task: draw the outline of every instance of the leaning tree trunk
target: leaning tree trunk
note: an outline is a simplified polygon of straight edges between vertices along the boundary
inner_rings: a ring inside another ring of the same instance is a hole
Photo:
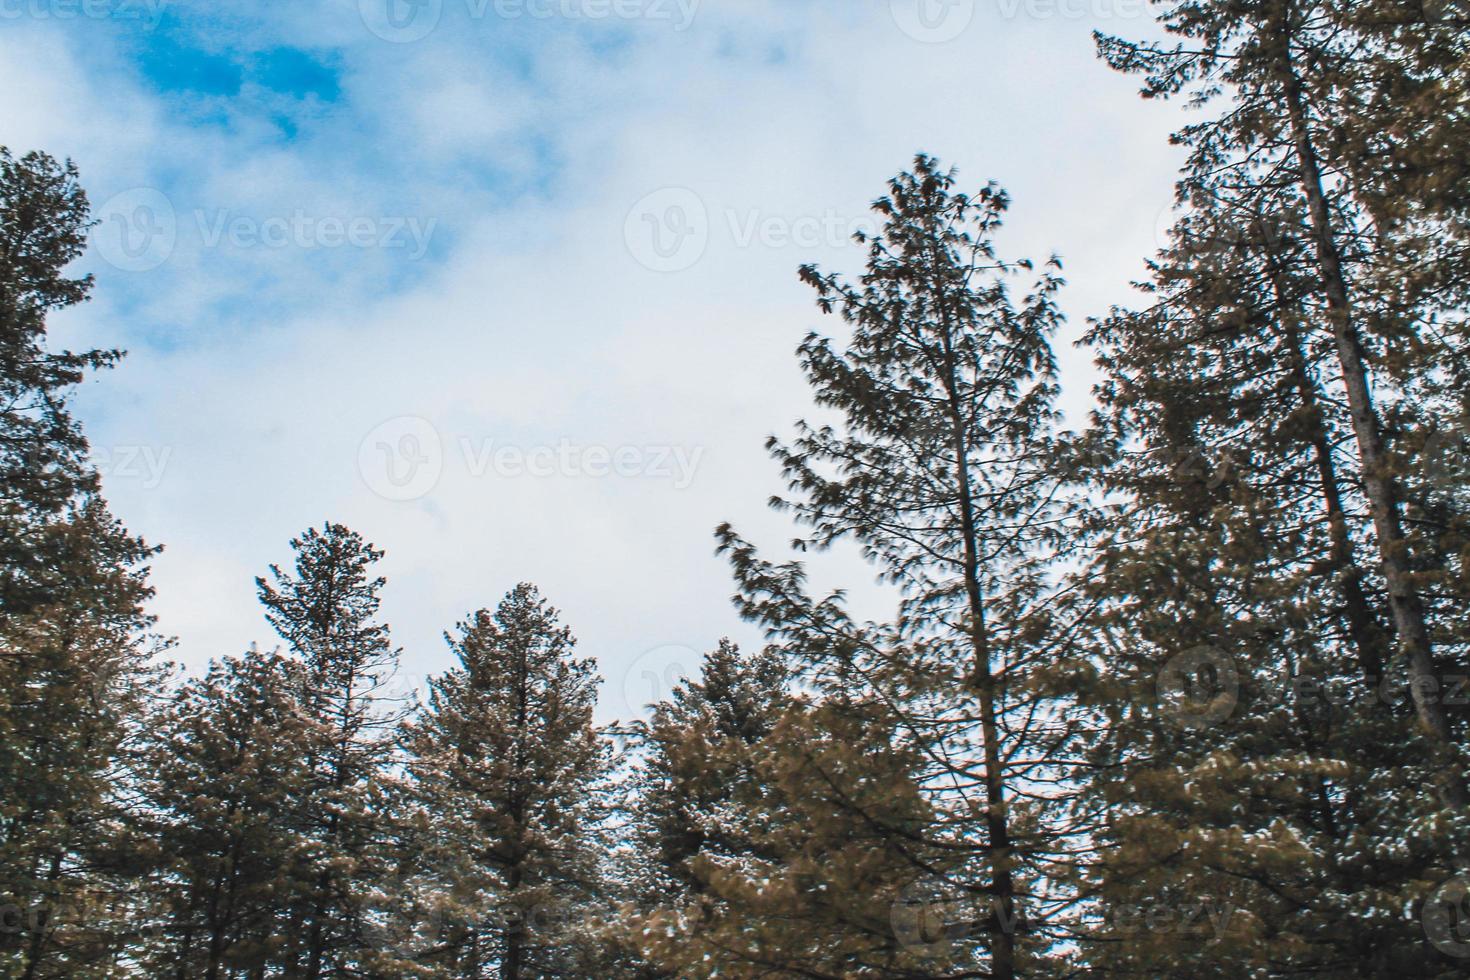
[[[1387,584],[1388,602],[1410,675],[1410,690],[1418,722],[1439,756],[1440,793],[1447,806],[1459,807],[1467,803],[1464,776],[1448,759],[1452,732],[1437,693],[1442,686],[1435,666],[1423,603],[1410,578],[1397,495],[1368,378],[1361,339],[1354,318],[1341,257],[1324,188],[1321,165],[1311,136],[1301,82],[1293,62],[1289,3],[1284,0],[1275,7],[1280,55],[1279,67],[1291,138],[1300,171],[1300,183],[1308,204],[1317,260],[1362,467],[1363,483],[1377,539],[1381,567]]]

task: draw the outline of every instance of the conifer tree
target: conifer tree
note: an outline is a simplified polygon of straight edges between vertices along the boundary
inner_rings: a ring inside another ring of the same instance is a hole
[[[722,732],[705,714],[676,737],[665,728],[664,759],[675,785],[704,811],[683,816],[696,827],[697,846],[680,841],[691,854],[677,865],[683,885],[649,913],[631,918],[632,938],[648,962],[670,977],[893,977],[962,976],[980,967],[971,943],[951,943],[912,917],[908,891],[928,872],[944,869],[949,857],[928,839],[935,820],[917,781],[924,760],[893,728],[893,713],[877,704],[836,699],[819,704],[789,700],[760,735]],[[943,924],[967,935],[978,927],[972,915]]]
[[[1399,11],[1386,28],[1385,4],[1349,4],[1334,0],[1263,0],[1248,4],[1201,2],[1161,4],[1160,23],[1182,42],[1171,48],[1099,35],[1101,54],[1114,69],[1144,74],[1146,97],[1165,97],[1188,90],[1198,103],[1229,98],[1229,112],[1183,130],[1176,138],[1193,151],[1183,182],[1194,193],[1252,188],[1256,213],[1271,213],[1269,195],[1285,192],[1302,203],[1296,218],[1322,316],[1317,328],[1330,342],[1337,382],[1347,413],[1377,567],[1385,582],[1385,604],[1408,675],[1418,723],[1440,763],[1440,792],[1447,805],[1461,808],[1467,801],[1462,761],[1454,749],[1456,724],[1433,692],[1444,688],[1443,665],[1435,652],[1434,625],[1422,580],[1417,576],[1403,513],[1405,477],[1390,448],[1383,399],[1396,385],[1388,346],[1419,333],[1426,317],[1443,308],[1418,275],[1404,278],[1405,264],[1394,259],[1394,241],[1401,230],[1375,210],[1373,193],[1384,181],[1364,180],[1365,162],[1356,154],[1365,131],[1362,117],[1342,126],[1339,112],[1411,80],[1410,64],[1422,53],[1444,44],[1445,30]],[[1377,163],[1392,170],[1405,156],[1399,152]],[[1463,199],[1466,186],[1462,169],[1458,188],[1446,196]],[[1463,297],[1463,280],[1450,291]]]
[[[161,849],[158,881],[151,894],[157,904],[148,911],[160,925],[148,967],[151,975],[209,979],[282,975],[286,927],[293,897],[292,871],[299,848],[313,846],[301,838],[298,809],[307,801],[312,779],[304,749],[318,740],[314,722],[302,713],[298,697],[305,685],[299,661],[253,650],[241,657],[212,662],[206,676],[183,684],[159,713],[143,759],[147,762],[149,811]]]
[[[826,312],[839,312],[853,333],[845,351],[814,334],[799,349],[818,404],[841,413],[842,427],[801,427],[794,444],[769,443],[787,478],[792,499],[775,501],[812,530],[797,546],[821,548],[850,537],[904,597],[892,624],[863,626],[849,620],[837,597],[816,601],[806,595],[801,566],[769,564],[727,527],[719,532],[742,589],[737,601],[747,615],[765,625],[809,680],[831,696],[887,708],[909,751],[918,752],[928,768],[915,777],[936,817],[928,839],[963,857],[942,870],[941,884],[987,898],[981,926],[971,935],[972,955],[995,977],[1016,977],[1048,946],[1048,923],[1070,904],[1045,869],[1068,861],[1077,839],[1066,812],[1080,716],[1066,713],[1066,680],[1073,669],[1069,624],[1058,614],[1056,562],[1065,551],[1068,516],[1055,426],[1055,368],[1049,337],[1062,319],[1054,301],[1061,282],[1053,261],[1019,302],[1011,297],[1012,278],[1031,263],[1000,259],[992,240],[1010,200],[993,185],[972,196],[954,190],[954,176],[923,155],[875,205],[885,227],[870,241],[867,269],[856,286],[808,267],[801,272]]]
[[[1348,971],[1357,961],[1374,970],[1369,954],[1404,939],[1405,922],[1369,924],[1387,889],[1415,874],[1425,852],[1389,861],[1392,843],[1418,833],[1424,847],[1443,835],[1411,829],[1427,813],[1415,799],[1433,773],[1405,715],[1385,698],[1381,580],[1352,564],[1362,536],[1351,469],[1337,455],[1348,427],[1319,383],[1323,352],[1304,358],[1296,303],[1279,301],[1268,267],[1278,245],[1260,236],[1237,239],[1227,257],[1213,246],[1198,251],[1188,230],[1213,216],[1195,210],[1183,221],[1181,242],[1154,263],[1156,305],[1138,314],[1118,313],[1091,334],[1109,377],[1100,390],[1103,424],[1120,456],[1099,478],[1117,503],[1100,523],[1098,547],[1079,592],[1102,605],[1095,617],[1102,684],[1092,692],[1109,720],[1092,788],[1109,828],[1099,835],[1102,929],[1089,937],[1088,962],[1107,973],[1149,975],[1182,969],[1225,977],[1244,968]],[[1236,932],[1230,935],[1116,934],[1117,909],[1210,905],[1225,910]],[[1344,935],[1339,916],[1363,912],[1364,928]]]
[[[781,656],[770,650],[747,657],[727,639],[705,657],[699,679],[678,684],[669,700],[656,706],[646,734],[648,749],[639,777],[639,825],[642,854],[651,859],[652,871],[646,888],[658,903],[675,904],[700,886],[688,863],[698,855],[734,855],[743,843],[721,840],[720,814],[731,798],[734,786],[751,778],[749,772],[723,770],[714,765],[719,753],[706,756],[691,751],[682,744],[693,737],[714,744],[734,739],[748,749],[770,734],[790,698],[785,686],[789,671]],[[739,762],[745,753],[734,753]]]
[[[1097,478],[1120,502],[1105,521],[1084,591],[1104,604],[1095,623],[1103,684],[1094,692],[1108,719],[1094,787],[1108,820],[1096,869],[1104,911],[1139,902],[1209,901],[1230,907],[1236,929],[1205,941],[1175,933],[1122,937],[1104,927],[1083,946],[1087,963],[1107,975],[1439,975],[1453,966],[1431,949],[1411,909],[1457,864],[1463,825],[1442,810],[1464,799],[1445,669],[1456,660],[1464,592],[1434,587],[1424,559],[1438,547],[1404,520],[1422,469],[1413,431],[1395,420],[1435,416],[1426,348],[1463,349],[1442,316],[1464,292],[1446,255],[1419,250],[1417,272],[1407,263],[1413,229],[1386,219],[1378,187],[1418,187],[1444,213],[1444,189],[1403,183],[1421,150],[1409,139],[1374,157],[1356,156],[1349,141],[1366,137],[1364,109],[1389,91],[1436,87],[1417,78],[1415,45],[1444,33],[1385,5],[1264,1],[1250,4],[1162,3],[1161,22],[1182,41],[1172,48],[1101,37],[1102,53],[1115,68],[1148,74],[1145,95],[1165,96],[1189,89],[1199,104],[1230,100],[1228,110],[1177,135],[1193,151],[1178,189],[1182,212],[1170,246],[1151,267],[1154,306],[1139,313],[1117,312],[1091,334],[1106,373],[1099,420],[1118,460]]]
[[[405,730],[413,794],[432,824],[421,860],[433,893],[435,929],[419,959],[446,977],[494,976],[509,980],[593,975],[597,951],[591,941],[597,865],[588,843],[598,818],[592,792],[607,766],[607,749],[591,723],[598,685],[594,661],[574,656],[575,638],[533,586],[521,583],[493,610],[479,610],[446,638],[460,665],[431,681],[428,703]]]
[[[146,563],[155,551],[127,532],[107,510],[81,429],[68,410],[68,394],[88,371],[111,366],[121,355],[115,351],[55,352],[47,346],[47,316],[86,299],[91,278],[68,278],[63,269],[83,251],[89,209],[74,168],[37,152],[16,158],[0,147],[0,905],[20,911],[22,927],[0,930],[0,974],[24,977],[86,976],[103,968],[126,938],[114,915],[128,874],[129,848],[120,845],[125,823],[123,754],[141,716],[151,657],[162,645],[148,634]]]
[[[390,875],[397,836],[386,800],[394,774],[396,727],[404,714],[400,701],[389,692],[399,657],[386,625],[377,620],[383,579],[372,572],[382,553],[343,525],[328,523],[291,541],[296,560],[290,572],[271,565],[271,580],[256,579],[266,617],[302,664],[298,701],[303,715],[312,721],[304,749],[310,775],[299,810],[299,832],[308,843],[294,854],[295,898],[287,929],[289,974],[311,978],[344,973],[372,950],[367,933],[378,911],[374,906],[378,885]]]

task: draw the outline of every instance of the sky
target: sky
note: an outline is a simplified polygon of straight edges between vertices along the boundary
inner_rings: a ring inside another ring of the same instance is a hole
[[[1069,425],[1084,425],[1094,377],[1089,354],[1072,346],[1089,317],[1137,300],[1131,288],[1166,226],[1178,156],[1166,143],[1183,110],[1137,98],[1137,83],[1097,61],[1090,33],[1154,34],[1143,0],[305,0],[284,4],[166,0],[0,0],[0,144],[74,160],[99,221],[77,271],[96,275],[92,301],[53,318],[57,346],[126,348],[125,363],[88,381],[74,399],[115,513],[163,552],[153,565],[154,611],[184,669],[275,640],[256,603],[254,577],[290,560],[290,538],[329,519],[349,525],[385,551],[383,613],[402,652],[404,688],[452,665],[442,633],[524,580],[537,584],[602,668],[601,720],[633,718],[725,636],[758,646],[762,636],[731,607],[732,579],[711,534],[724,521],[783,561],[795,529],[765,504],[782,483],[762,444],[815,414],[793,350],[809,330],[841,334],[795,275],[803,262],[857,275],[864,256],[850,234],[875,227],[869,205],[921,150],[956,168],[966,189],[998,181],[1015,202],[999,241],[1004,255],[1063,258],[1069,326],[1058,340]],[[814,588],[844,588],[859,615],[883,617],[892,603],[853,551],[810,558]]]

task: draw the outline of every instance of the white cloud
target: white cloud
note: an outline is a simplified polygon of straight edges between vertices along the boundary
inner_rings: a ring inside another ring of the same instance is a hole
[[[180,103],[119,72],[116,52],[83,64],[76,41],[46,27],[24,44],[0,43],[0,85],[13,148],[35,145],[79,158],[89,187],[167,185],[182,204],[254,215],[416,215],[437,220],[435,251],[415,264],[380,249],[206,249],[188,241],[156,272],[127,277],[103,268],[96,302],[65,319],[66,336],[134,347],[126,366],[87,389],[81,403],[96,443],[168,447],[168,470],[154,488],[120,477],[107,483],[115,508],[136,529],[169,548],[156,568],[157,610],[188,663],[270,641],[249,578],[288,557],[287,538],[327,517],[348,522],[389,551],[387,610],[414,674],[442,668],[447,656],[438,633],[523,578],[538,582],[602,663],[612,701],[641,652],[671,644],[708,648],[726,632],[755,640],[727,603],[732,586],[709,532],[727,518],[776,552],[792,533],[763,503],[781,485],[760,444],[810,408],[791,350],[809,328],[837,329],[819,316],[794,271],[804,261],[857,272],[862,252],[820,230],[809,248],[783,238],[861,217],[888,177],[922,148],[958,166],[967,182],[1002,179],[1015,197],[1007,250],[1066,255],[1074,323],[1127,297],[1173,179],[1162,137],[1177,119],[1138,100],[1092,56],[1084,22],[1008,19],[985,7],[956,42],[922,45],[898,30],[886,5],[705,4],[687,32],[654,25],[447,21],[422,42],[393,45],[356,33],[339,5],[321,9],[331,25],[302,20],[261,29],[274,39],[336,40],[343,73],[342,102],[313,111],[290,142],[242,103],[230,125],[191,122]],[[704,455],[687,490],[657,479],[477,478],[452,453],[432,494],[407,504],[379,499],[357,471],[361,439],[387,418],[428,418],[448,441],[696,446]],[[639,265],[624,239],[630,207],[664,186],[694,190],[710,217],[708,248],[687,271],[659,274]],[[876,612],[878,591],[851,554],[820,561],[822,582],[849,587]],[[1086,404],[1085,358],[1064,350],[1072,406]],[[775,228],[742,248],[741,229]]]

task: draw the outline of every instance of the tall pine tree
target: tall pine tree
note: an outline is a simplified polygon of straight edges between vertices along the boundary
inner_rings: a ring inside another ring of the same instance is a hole
[[[56,352],[47,347],[47,316],[85,300],[92,280],[66,276],[64,269],[84,248],[89,209],[74,168],[35,152],[18,159],[0,147],[0,904],[19,910],[24,927],[0,931],[0,972],[19,977],[87,976],[110,960],[128,936],[112,915],[131,871],[129,849],[120,843],[126,826],[123,754],[141,718],[151,656],[160,645],[148,635],[146,563],[155,551],[127,532],[107,510],[82,431],[66,405],[71,389],[91,370],[109,367],[121,357],[117,351]]]
[[[383,553],[343,525],[328,523],[291,541],[296,560],[290,572],[271,565],[271,580],[257,579],[257,588],[268,620],[302,664],[298,701],[303,715],[312,721],[304,751],[310,775],[299,809],[299,833],[310,843],[295,854],[292,871],[296,892],[287,930],[289,974],[308,978],[343,975],[372,952],[369,936],[378,886],[390,875],[397,837],[387,799],[396,759],[396,728],[404,712],[390,684],[399,661],[386,624],[377,620],[383,579],[372,572]]]
[[[844,349],[815,334],[802,343],[800,355],[818,404],[840,414],[841,426],[802,426],[793,445],[769,444],[787,478],[792,497],[776,501],[812,531],[797,547],[823,548],[849,537],[904,596],[894,623],[864,626],[850,621],[836,597],[818,601],[807,596],[800,565],[771,565],[727,527],[720,532],[742,590],[737,600],[747,615],[765,625],[809,680],[832,697],[888,711],[904,747],[926,763],[916,778],[935,817],[924,839],[952,855],[944,868],[913,867],[914,882],[964,894],[982,913],[969,934],[971,965],[1003,979],[1024,974],[1049,945],[1051,925],[1072,902],[1050,870],[1068,863],[1081,839],[1068,808],[1076,740],[1086,733],[1066,694],[1073,661],[1071,623],[1060,613],[1058,563],[1066,550],[1070,506],[1065,501],[1054,404],[1057,391],[1050,337],[1062,319],[1055,300],[1062,282],[1052,262],[1018,300],[1011,295],[1015,274],[1033,269],[1029,262],[1001,259],[993,241],[1010,199],[993,185],[967,196],[934,160],[921,156],[875,205],[884,229],[869,241],[868,265],[857,285],[805,267],[823,311],[839,313],[852,334]]]
[[[1196,104],[1229,103],[1220,114],[1177,134],[1192,153],[1178,189],[1182,211],[1171,245],[1152,266],[1153,307],[1108,318],[1091,335],[1108,376],[1100,390],[1102,430],[1119,456],[1100,478],[1120,503],[1105,522],[1085,591],[1100,601],[1098,703],[1109,716],[1094,788],[1108,817],[1096,878],[1104,905],[1211,900],[1234,909],[1237,930],[1204,943],[1174,933],[1122,938],[1103,929],[1085,948],[1087,962],[1107,974],[1286,975],[1448,975],[1454,967],[1428,945],[1414,908],[1457,865],[1463,813],[1462,718],[1454,714],[1447,668],[1461,658],[1464,601],[1445,550],[1412,509],[1424,459],[1414,449],[1442,409],[1423,394],[1435,387],[1434,359],[1464,354],[1453,309],[1465,292],[1453,248],[1423,249],[1423,231],[1442,219],[1465,189],[1412,176],[1435,145],[1369,135],[1395,96],[1444,102],[1431,67],[1459,43],[1404,5],[1264,1],[1252,3],[1163,3],[1160,16],[1176,47],[1100,38],[1103,55],[1117,69],[1145,73],[1151,98],[1189,91]],[[1383,206],[1388,185],[1430,201]],[[1384,152],[1363,154],[1366,139]]]
[[[161,858],[147,913],[158,925],[158,938],[145,962],[151,975],[211,979],[283,975],[287,925],[296,888],[292,876],[298,852],[315,844],[302,836],[299,808],[309,800],[312,775],[305,749],[320,739],[314,720],[303,714],[298,697],[305,684],[299,661],[253,650],[242,656],[212,663],[205,676],[185,683],[158,713],[146,751],[148,816],[154,825]]]
[[[431,681],[428,704],[405,730],[413,794],[432,823],[422,859],[430,891],[434,929],[419,959],[446,977],[496,976],[508,980],[592,976],[597,951],[592,936],[597,863],[590,846],[597,814],[592,791],[607,766],[607,748],[591,723],[599,684],[593,660],[574,656],[575,638],[533,586],[521,583],[493,610],[479,610],[447,638],[460,665]]]

